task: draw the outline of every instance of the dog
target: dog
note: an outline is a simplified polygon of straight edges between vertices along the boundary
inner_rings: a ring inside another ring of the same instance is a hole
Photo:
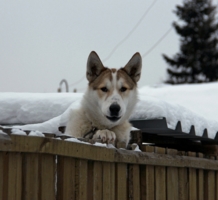
[[[84,95],[81,103],[81,107],[77,110],[72,111],[69,115],[69,119],[64,133],[78,138],[85,137],[90,137],[90,133],[92,133],[91,139],[101,139],[102,143],[113,142],[123,142],[127,145],[130,139],[131,124],[129,122],[129,118],[137,102],[137,83],[140,79],[142,64],[142,60],[141,56],[138,52],[134,54],[125,67],[118,69],[104,67],[99,57],[96,52],[92,51],[89,56],[87,62],[87,66],[86,77],[88,81],[88,87]]]

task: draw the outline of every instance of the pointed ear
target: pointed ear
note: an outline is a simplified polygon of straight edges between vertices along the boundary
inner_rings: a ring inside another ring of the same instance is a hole
[[[142,59],[140,53],[137,52],[137,54],[136,52],[125,66],[126,67],[122,68],[133,80],[134,82],[138,82],[140,78],[141,72],[142,63]]]
[[[89,82],[91,82],[99,76],[100,74],[105,68],[102,63],[99,57],[95,51],[92,51],[89,55],[87,62],[87,69],[86,76]]]

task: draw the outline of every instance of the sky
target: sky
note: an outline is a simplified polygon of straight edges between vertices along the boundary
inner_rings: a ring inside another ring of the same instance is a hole
[[[142,75],[139,83],[139,87],[158,84],[164,81],[166,77],[166,71],[167,65],[162,57],[163,53],[169,56],[172,56],[179,51],[179,37],[172,28],[160,43],[159,41],[172,26],[173,21],[177,20],[176,16],[173,12],[177,4],[181,4],[183,0],[170,0],[166,1],[156,0],[136,0],[102,1],[98,0],[88,1],[59,1],[55,0],[37,1],[10,1],[2,0],[0,3],[0,47],[0,92],[38,92],[42,93],[57,92],[61,79],[66,79],[70,86],[69,89],[71,93],[75,88],[80,92],[84,92],[87,85],[87,81],[85,77],[86,69],[86,64],[89,53],[94,50],[102,60],[104,65],[108,67],[119,68],[124,66],[129,60],[135,52],[140,52],[143,57],[143,62]],[[108,57],[112,51],[117,46],[109,58]]]

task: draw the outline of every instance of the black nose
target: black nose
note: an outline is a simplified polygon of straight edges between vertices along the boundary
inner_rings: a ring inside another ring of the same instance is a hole
[[[120,107],[118,104],[113,104],[109,107],[111,116],[118,116],[119,115]]]

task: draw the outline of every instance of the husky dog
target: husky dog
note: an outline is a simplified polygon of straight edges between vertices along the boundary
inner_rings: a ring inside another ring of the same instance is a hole
[[[93,132],[92,139],[100,139],[104,142],[124,142],[128,144],[130,137],[131,125],[128,120],[137,102],[137,83],[140,79],[142,63],[142,59],[140,53],[135,53],[129,61],[123,68],[118,69],[104,67],[99,57],[96,52],[92,51],[88,57],[86,77],[89,83],[83,98],[80,109],[72,111],[70,114],[65,133],[77,137],[86,137],[89,133]]]

